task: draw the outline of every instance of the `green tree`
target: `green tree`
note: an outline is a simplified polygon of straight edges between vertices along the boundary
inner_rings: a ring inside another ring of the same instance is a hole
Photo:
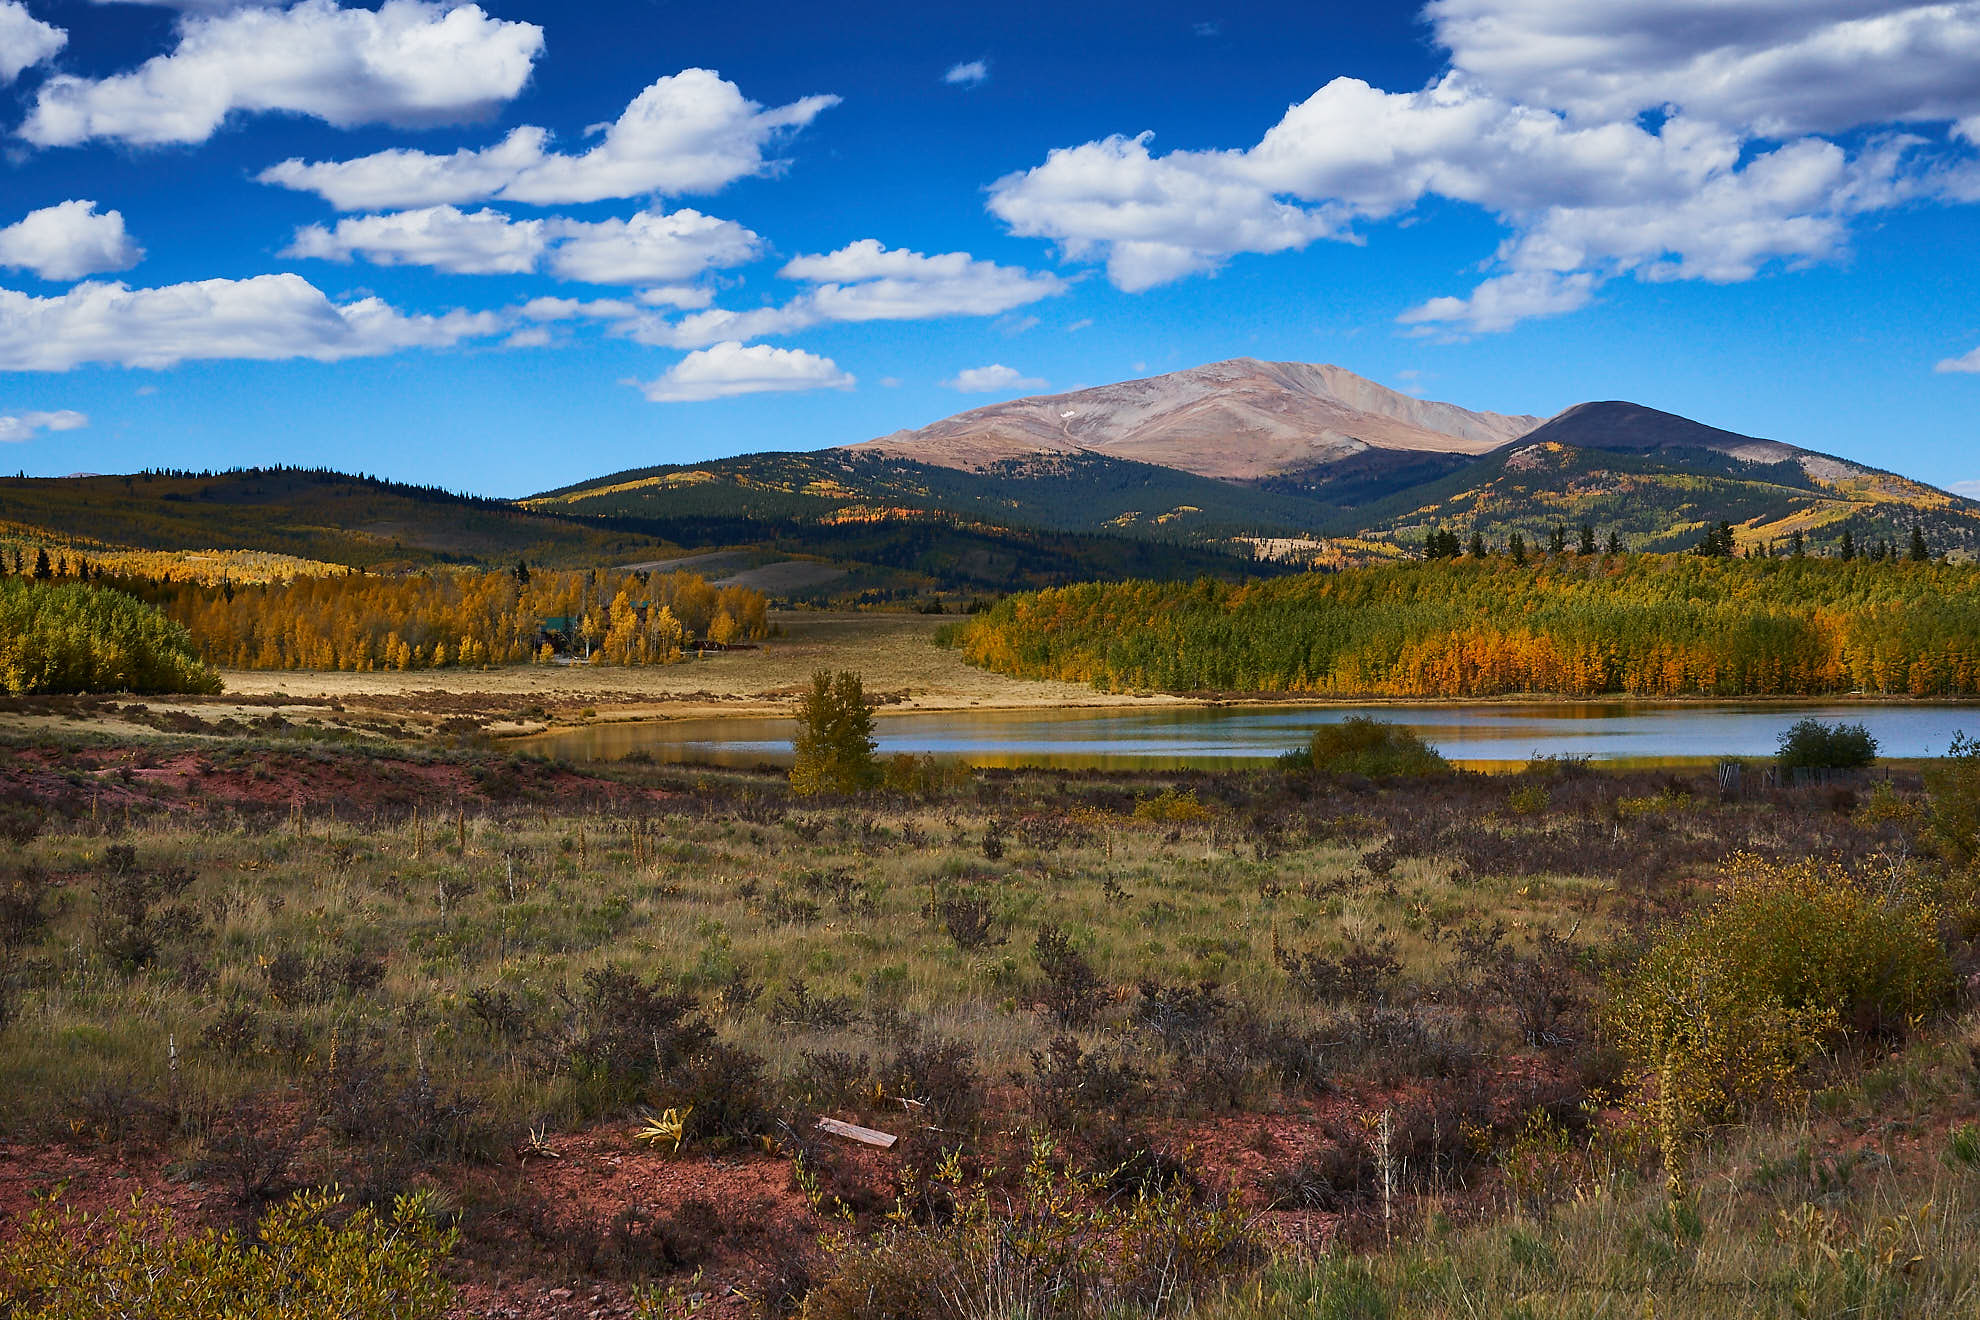
[[[1510,536],[1509,547],[1509,553],[1515,564],[1522,565],[1526,564],[1526,544],[1522,534],[1515,532]]]
[[[1483,559],[1487,557],[1487,549],[1481,533],[1474,531],[1470,540],[1469,553],[1473,559]]]
[[[864,694],[862,677],[854,671],[817,671],[795,710],[800,727],[793,741],[795,759],[789,776],[795,792],[803,795],[858,792],[879,785],[883,772],[876,755],[871,706]]]
[[[185,629],[153,607],[123,593],[71,583],[58,584],[10,579],[0,582],[0,693],[25,694],[121,691],[148,693],[173,692],[217,693],[220,679],[200,660],[196,645]]]
[[[1843,562],[1853,562],[1857,556],[1857,549],[1852,531],[1846,527],[1842,532],[1839,549],[1839,556]]]
[[[1612,531],[1609,536],[1607,546],[1607,554],[1618,555],[1625,553],[1625,548],[1621,534],[1617,531]]]
[[[1812,716],[1799,721],[1781,734],[1778,760],[1782,770],[1860,769],[1874,764],[1879,742],[1861,723],[1827,725]]]
[[[1585,523],[1580,526],[1579,533],[1578,554],[1585,556],[1590,556],[1597,553],[1597,542],[1595,530],[1590,524]]]
[[[1929,836],[1942,858],[1955,867],[1970,868],[1980,861],[1980,743],[1961,732],[1955,736],[1944,758],[1929,767],[1923,776],[1929,796]]]
[[[1931,558],[1922,525],[1914,525],[1911,534],[1908,558],[1913,563],[1927,563]]]

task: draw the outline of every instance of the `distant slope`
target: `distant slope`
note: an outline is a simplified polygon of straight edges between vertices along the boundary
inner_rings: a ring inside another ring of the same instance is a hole
[[[741,519],[765,522],[839,522],[943,512],[1017,529],[1120,534],[1168,540],[1217,538],[1239,533],[1301,530],[1340,513],[1341,508],[1296,492],[1273,491],[1095,453],[1047,453],[997,460],[976,471],[906,460],[863,447],[802,453],[760,453],[690,465],[670,465],[627,471],[529,498],[523,505],[536,511],[674,523],[694,519]]]
[[[1090,452],[1229,480],[1251,480],[1321,467],[1375,450],[1471,454],[1485,453],[1532,430],[1542,419],[1472,411],[1399,393],[1335,366],[1239,358],[1174,373],[1067,393],[1027,398],[975,409],[912,431],[898,432],[853,448],[926,464],[980,471],[999,462],[1042,454]]]
[[[1845,531],[1860,548],[1883,540],[1902,547],[1913,527],[1923,527],[1933,553],[1980,551],[1980,505],[1901,476],[1784,443],[1729,432],[1632,403],[1604,402],[1576,406],[1504,449],[1435,481],[1377,501],[1353,519],[1367,536],[1417,543],[1432,526],[1478,533],[1501,545],[1516,531],[1533,544],[1558,526],[1594,525],[1603,539],[1617,531],[1632,550],[1688,549],[1711,525],[1733,522],[1740,546],[1785,546],[1797,532],[1816,553],[1840,547]]]
[[[228,549],[266,552],[372,570],[386,570],[441,563],[513,563],[518,559],[558,566],[654,557],[675,548],[646,534],[612,529],[518,507],[513,504],[334,473],[292,468],[219,473],[0,479],[0,523],[46,533],[51,539],[74,538],[142,550]]]

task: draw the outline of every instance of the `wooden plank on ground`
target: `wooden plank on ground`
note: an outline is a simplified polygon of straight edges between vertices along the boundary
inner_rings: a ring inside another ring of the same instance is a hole
[[[889,1149],[899,1140],[895,1135],[829,1118],[820,1118],[816,1124],[819,1129],[833,1135],[883,1149]]]

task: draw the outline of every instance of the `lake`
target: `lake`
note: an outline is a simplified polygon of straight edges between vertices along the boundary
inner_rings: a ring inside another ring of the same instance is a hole
[[[1486,769],[1516,768],[1535,755],[1586,757],[1598,762],[1647,764],[1772,756],[1782,730],[1803,716],[1867,725],[1887,759],[1942,756],[1956,732],[1980,733],[1980,705],[1864,704],[1633,703],[1608,701],[1548,704],[1254,705],[918,713],[876,718],[880,754],[930,754],[983,766],[1121,769],[1214,768],[1263,763],[1302,743],[1316,726],[1362,714],[1409,726],[1455,763]],[[662,761],[744,766],[788,761],[794,721],[769,717],[601,724],[514,740],[517,748],[574,761],[619,759],[638,750]]]

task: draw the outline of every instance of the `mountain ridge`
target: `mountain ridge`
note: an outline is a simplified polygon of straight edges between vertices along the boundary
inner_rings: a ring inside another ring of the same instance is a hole
[[[1323,466],[1373,450],[1482,455],[1540,426],[1541,417],[1480,412],[1404,394],[1334,365],[1266,361],[1246,357],[1112,384],[985,405],[930,424],[843,448],[935,465],[980,470],[992,463],[1044,454],[1082,451],[1169,467],[1223,480],[1251,480]]]

